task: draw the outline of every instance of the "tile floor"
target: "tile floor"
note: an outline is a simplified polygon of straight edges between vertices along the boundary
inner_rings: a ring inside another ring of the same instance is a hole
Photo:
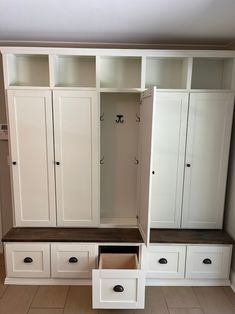
[[[146,305],[144,310],[92,310],[91,305],[91,288],[86,286],[7,286],[3,284],[4,280],[4,265],[3,260],[0,256],[0,314],[93,314],[184,314],[235,314],[235,293],[228,287],[146,287]]]

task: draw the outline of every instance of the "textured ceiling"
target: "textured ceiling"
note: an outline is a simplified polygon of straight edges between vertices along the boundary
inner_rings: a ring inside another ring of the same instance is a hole
[[[163,43],[176,44],[180,43],[193,44],[203,43],[210,44],[228,44],[235,40],[235,0],[112,0],[0,0],[0,41],[55,41],[72,42],[143,43],[148,44]]]

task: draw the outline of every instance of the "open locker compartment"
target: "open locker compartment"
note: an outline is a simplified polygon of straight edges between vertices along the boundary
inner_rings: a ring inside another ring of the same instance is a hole
[[[100,174],[101,200],[100,204],[101,220],[101,226],[126,227],[139,227],[141,233],[144,239],[145,243],[149,243],[149,211],[151,195],[151,177],[153,173],[151,156],[152,144],[153,100],[155,88],[152,88],[141,95],[134,93],[101,93],[100,113],[101,121],[101,147],[100,151],[101,157]]]
[[[135,93],[101,93],[100,110],[100,114],[101,118],[100,125],[101,142],[100,153],[100,208],[101,219],[100,217],[101,226],[124,227],[137,227],[137,174],[139,165],[138,156],[139,118],[140,95]]]

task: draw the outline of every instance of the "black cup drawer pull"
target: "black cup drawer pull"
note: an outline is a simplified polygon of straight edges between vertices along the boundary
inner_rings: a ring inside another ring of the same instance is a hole
[[[212,263],[211,259],[207,258],[203,260],[203,264],[212,264]]]
[[[78,261],[79,260],[75,257],[70,257],[69,259],[69,263],[77,263]]]
[[[124,291],[124,287],[120,285],[116,285],[116,287],[115,285],[113,289],[114,291],[115,292],[123,292]]]
[[[168,263],[167,259],[163,258],[160,258],[158,262],[158,263],[163,264],[167,264]]]
[[[30,257],[25,257],[24,259],[24,263],[32,263],[33,261],[34,260]]]

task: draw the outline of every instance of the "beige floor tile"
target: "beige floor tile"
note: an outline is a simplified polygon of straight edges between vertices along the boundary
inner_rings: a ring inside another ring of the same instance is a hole
[[[4,266],[4,255],[2,254],[0,254],[0,266]]]
[[[169,308],[169,313],[172,314],[204,314],[204,313],[201,309],[197,308],[191,309],[193,308],[177,308],[175,309],[171,308],[170,310]]]
[[[63,309],[39,309],[33,308],[33,309],[31,308],[27,314],[63,314]]]
[[[8,286],[1,283],[0,284],[0,297],[1,299]]]
[[[166,299],[167,304],[169,308],[195,308],[200,307],[200,306],[192,288],[190,287],[163,287],[162,290]]]
[[[68,290],[68,286],[40,286],[34,298],[32,303],[31,308],[55,308],[60,309],[58,308],[63,308],[65,304]]]
[[[37,286],[19,286],[15,285],[17,286],[9,286],[3,296],[0,300],[0,313],[3,314],[26,314],[28,311],[33,298],[38,288]]]
[[[64,314],[89,314],[87,313],[97,314],[99,310],[93,310],[92,307],[92,294],[91,287],[89,286],[71,286],[69,289],[67,298],[64,311]]]
[[[223,289],[223,287],[194,287],[193,289],[198,299],[202,309],[207,314],[235,314],[235,309],[231,304]]]
[[[0,278],[4,278],[4,280],[6,276],[5,269],[4,265],[0,265]]]
[[[146,294],[145,307],[147,310],[150,306],[151,313],[156,314],[168,314],[167,304],[162,290],[161,287],[146,287]],[[138,313],[138,312],[139,311],[135,312]]]
[[[225,293],[229,299],[232,305],[235,307],[235,294],[231,288],[229,287],[223,287],[223,289]]]

